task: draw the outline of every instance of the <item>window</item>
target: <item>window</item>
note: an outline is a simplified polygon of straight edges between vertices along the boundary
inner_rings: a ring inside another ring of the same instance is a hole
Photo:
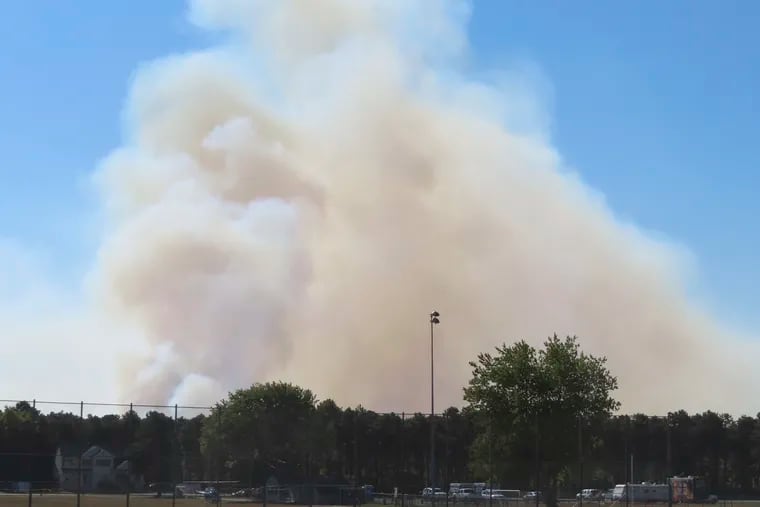
[[[97,459],[95,460],[95,464],[96,466],[105,467],[110,467],[111,465],[111,460],[109,459]]]

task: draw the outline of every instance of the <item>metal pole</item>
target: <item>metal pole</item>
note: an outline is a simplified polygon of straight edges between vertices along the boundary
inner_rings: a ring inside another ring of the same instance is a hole
[[[401,465],[403,473],[402,475],[403,481],[405,486],[407,478],[407,462],[405,452],[405,412],[402,412],[401,425],[401,453],[402,465]],[[402,488],[400,483],[399,487],[403,494],[403,490],[406,488]],[[403,502],[403,496],[401,501]]]
[[[173,487],[172,494],[172,507],[175,507],[176,503],[176,493],[177,485],[176,481],[177,477],[176,470],[178,462],[177,457],[177,452],[178,434],[177,430],[178,412],[178,407],[175,403],[174,410],[174,442],[172,447],[173,449],[171,464],[172,483]]]
[[[624,465],[624,473],[625,495],[625,499],[626,507],[629,507],[630,499],[630,485],[629,481],[628,460],[628,449],[629,443],[628,441],[630,436],[629,433],[629,428],[626,428],[625,447],[625,451],[623,463]]]
[[[34,466],[30,465],[30,482],[28,494],[28,507],[32,507],[32,492],[33,478],[34,480],[33,474],[33,470],[32,472],[33,467]],[[36,410],[36,399],[33,399],[32,406],[32,408]]]
[[[397,445],[396,450],[396,465],[394,468],[394,488],[400,488],[400,477],[403,460],[403,412],[402,417],[397,420],[397,437],[396,441]],[[394,494],[394,505],[397,499],[397,495]]]
[[[221,415],[222,405],[220,404],[217,409],[217,417],[219,437],[218,438],[218,451],[216,469],[216,499],[217,507],[220,503],[221,497],[219,486],[220,476],[220,465],[222,453],[222,447],[221,443],[222,439],[222,419]]]
[[[443,479],[442,488],[444,491],[446,499],[446,507],[448,507],[448,496],[447,485],[450,481],[451,476],[450,475],[451,470],[449,441],[450,439],[450,415],[447,413],[445,416],[445,458]]]
[[[131,482],[132,478],[131,473],[132,460],[131,456],[127,453],[127,480],[126,503],[126,507],[130,507],[130,498]],[[134,404],[130,403],[128,417],[128,426],[129,432],[131,435],[133,416],[133,405]]]
[[[34,466],[33,467],[34,457],[32,456],[28,456],[28,472],[29,480],[28,493],[28,507],[32,507],[32,498],[33,492],[32,494],[34,479],[34,474],[33,470]]]
[[[436,311],[430,313],[430,360],[431,366],[430,370],[431,376],[431,403],[430,426],[430,438],[431,442],[430,449],[430,484],[432,496],[432,505],[434,506],[436,502],[436,491],[435,484],[436,480],[435,453],[435,417],[434,394],[434,326],[440,322],[439,318],[440,314]]]
[[[354,411],[354,423],[353,446],[353,474],[352,485],[355,492],[357,484],[358,470],[358,417],[359,413],[358,409]]]
[[[634,455],[635,454],[631,453],[630,460],[630,472],[631,494],[631,502],[635,504],[635,500],[633,488],[634,480]]]
[[[540,437],[538,422],[538,414],[536,411],[535,418],[535,427],[536,439],[535,443],[536,479],[535,504],[536,507],[539,507],[540,483],[540,456],[539,452],[540,446],[539,435]]]
[[[356,507],[357,503],[357,482],[359,466],[358,459],[358,424],[359,410],[357,409],[354,413],[354,440],[353,444],[354,448],[354,466],[352,494],[353,502],[353,506]]]
[[[84,451],[80,448],[79,452],[78,467],[78,477],[77,500],[77,507],[81,506],[82,479],[82,455]],[[82,440],[84,437],[83,409],[83,401],[80,401],[80,420],[82,431]]]
[[[489,444],[489,507],[493,507],[493,440],[492,429],[493,421],[491,417],[489,420],[489,432],[488,436]]]
[[[671,427],[670,414],[668,414],[667,419],[667,449],[666,453],[667,461],[668,489],[668,506],[672,507],[673,496],[672,485],[672,479],[673,475],[672,470],[672,459],[671,436]]]
[[[582,419],[580,415],[578,418],[578,448],[579,470],[579,494],[580,492],[579,501],[579,507],[582,507],[583,503],[583,458],[582,435]]]
[[[435,413],[434,408],[434,321],[431,316],[430,325],[430,358],[431,366],[430,370],[431,374],[431,406],[430,429],[430,481],[432,493],[432,504],[435,505],[435,421],[434,417]]]
[[[309,507],[313,507],[314,501],[314,486],[312,482],[311,469],[311,451],[307,455],[307,474],[308,480],[307,480],[309,487]],[[311,444],[311,437],[310,442]]]
[[[671,434],[671,429],[670,414],[667,417],[667,431],[666,436],[667,438],[666,443],[667,447],[666,450],[667,472],[668,477],[672,477],[673,473],[672,468],[672,457]]]

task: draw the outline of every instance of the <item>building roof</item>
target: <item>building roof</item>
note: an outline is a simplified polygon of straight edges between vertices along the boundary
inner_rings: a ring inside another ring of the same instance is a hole
[[[97,446],[92,446],[82,454],[82,459],[93,458],[102,458],[113,459],[114,455],[109,452],[101,447]]]
[[[119,471],[128,472],[129,470],[129,465],[130,467],[128,460],[123,460],[119,465],[114,468]]]
[[[66,443],[59,445],[58,452],[64,457],[79,457],[81,452],[82,459],[102,458],[111,459],[115,457],[112,453],[100,446],[90,446],[83,451],[84,447],[79,444],[73,443]]]

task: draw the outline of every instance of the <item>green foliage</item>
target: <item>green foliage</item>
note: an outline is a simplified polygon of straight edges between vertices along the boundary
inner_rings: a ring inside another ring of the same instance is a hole
[[[232,471],[244,469],[252,476],[258,477],[264,474],[277,472],[282,479],[303,478],[306,473],[303,456],[312,433],[312,417],[316,409],[316,398],[311,391],[284,382],[275,382],[254,385],[247,389],[241,389],[229,394],[228,399],[220,401],[203,424],[200,449],[216,463],[216,469],[228,476]]]
[[[478,415],[477,421],[482,430],[473,447],[473,471],[482,478],[493,466],[489,459],[493,452],[514,457],[511,463],[496,463],[496,475],[519,477],[526,483],[531,480],[531,461],[535,459],[537,439],[543,473],[552,488],[568,476],[566,469],[577,454],[577,429],[579,424],[590,425],[609,417],[620,405],[610,394],[617,388],[617,380],[606,368],[606,359],[585,354],[581,351],[576,337],[568,337],[562,340],[555,335],[545,342],[543,349],[538,350],[522,340],[510,346],[504,345],[496,348],[496,354],[483,353],[472,363],[473,374],[468,386],[464,390],[466,400]]]
[[[479,355],[477,361],[470,363],[473,368],[473,376],[465,390],[465,399],[475,409],[483,410],[493,417],[511,425],[532,424],[536,419],[559,418],[564,420],[582,418],[587,420],[607,416],[619,407],[619,403],[612,398],[610,393],[617,388],[617,379],[605,368],[606,359],[585,354],[581,351],[576,337],[568,337],[562,341],[555,335],[546,341],[542,350],[537,350],[524,341],[520,341],[510,346],[504,345],[496,348],[496,356],[485,352]]]

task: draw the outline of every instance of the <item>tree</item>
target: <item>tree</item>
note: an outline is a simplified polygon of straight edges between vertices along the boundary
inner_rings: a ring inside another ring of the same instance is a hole
[[[133,461],[133,468],[134,472],[143,474],[147,482],[170,482],[179,477],[178,471],[181,465],[179,458],[179,449],[176,441],[175,422],[172,418],[158,411],[149,411],[140,422],[136,430],[132,444],[128,453]]]
[[[547,486],[548,501],[556,498],[557,486],[570,481],[570,465],[577,459],[578,445],[577,429],[579,424],[597,424],[619,408],[619,403],[610,395],[617,387],[617,379],[606,369],[606,359],[585,354],[581,351],[576,337],[568,337],[562,340],[555,335],[545,342],[543,349],[538,350],[522,340],[510,346],[504,345],[496,348],[496,354],[482,353],[471,364],[474,373],[465,390],[465,399],[478,414],[478,423],[483,430],[473,446],[474,467],[482,471],[491,468],[485,456],[489,438],[500,456],[513,455],[516,462],[525,463],[532,447],[540,449],[541,475],[545,478],[535,487]],[[497,479],[507,473],[506,462],[493,471]],[[538,440],[539,446],[531,445]]]
[[[310,439],[314,438],[312,421],[315,410],[316,398],[311,391],[282,381],[262,384],[256,384],[247,389],[240,389],[230,394],[229,398],[218,403],[203,423],[201,449],[213,465],[212,473],[222,469],[226,477],[255,482],[264,482],[269,475],[276,475],[280,481],[301,480],[307,475],[307,460],[310,449]]]
[[[182,418],[178,419],[178,434],[179,456],[181,465],[180,476],[183,480],[200,480],[204,478],[205,467],[201,452],[201,435],[205,416],[201,414],[189,419]]]

